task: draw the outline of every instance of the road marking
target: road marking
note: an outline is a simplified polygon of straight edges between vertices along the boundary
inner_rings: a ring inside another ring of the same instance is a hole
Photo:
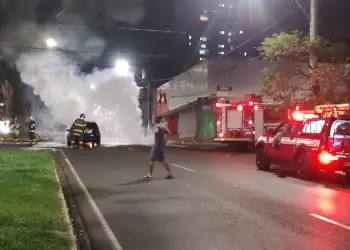
[[[111,244],[114,249],[115,250],[123,250],[119,242],[102,214],[97,205],[87,190],[85,186],[75,170],[72,164],[66,155],[63,151],[64,150],[60,150],[62,155],[63,155],[65,161],[69,167],[72,173],[78,184],[83,191],[87,198],[90,205],[96,216],[104,231],[104,232],[109,239]]]
[[[172,166],[186,170],[190,172],[191,172],[195,173],[195,171],[193,170],[182,166],[174,163],[171,163]]]
[[[180,145],[168,145],[172,147],[186,148],[188,146]]]
[[[350,230],[350,226],[345,225],[340,223],[327,218],[317,214],[309,214],[312,216],[316,218],[329,223],[340,227],[347,230]]]

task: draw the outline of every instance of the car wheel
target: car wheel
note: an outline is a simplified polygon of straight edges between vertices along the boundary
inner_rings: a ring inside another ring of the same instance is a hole
[[[268,158],[265,148],[266,147],[261,146],[257,148],[256,153],[256,165],[258,170],[266,171],[269,170],[269,169],[271,165]]]
[[[305,180],[309,179],[314,175],[314,171],[311,164],[309,164],[308,159],[309,159],[307,153],[305,152],[300,152],[297,158],[297,174],[300,179],[304,179]]]
[[[96,141],[97,146],[100,146],[101,144],[101,138],[99,136]]]

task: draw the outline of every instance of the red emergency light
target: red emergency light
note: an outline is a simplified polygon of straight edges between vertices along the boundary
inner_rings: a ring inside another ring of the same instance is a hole
[[[319,114],[321,114],[324,116],[328,116],[332,114],[337,115],[338,115],[346,113],[350,113],[350,104],[346,103],[347,104],[337,104],[323,105],[319,105],[314,108],[314,111]]]
[[[338,160],[338,157],[327,152],[327,151],[323,151],[318,155],[318,159],[320,163],[324,165],[328,165],[333,162]]]
[[[243,111],[243,105],[239,104],[238,106],[237,104],[237,110],[239,111]]]
[[[253,106],[254,104],[254,102],[253,101],[249,101],[249,106]]]
[[[249,125],[252,125],[253,123],[252,119],[251,121],[250,119],[248,122]]]
[[[319,118],[318,117],[320,116],[311,113],[307,113],[307,110],[306,112],[298,111],[294,111],[291,116],[293,120],[298,121],[303,121],[307,119]]]
[[[221,107],[221,103],[216,103],[216,105],[214,106],[218,107],[216,108]]]
[[[254,109],[255,111],[259,110],[259,106],[258,105],[254,105]]]

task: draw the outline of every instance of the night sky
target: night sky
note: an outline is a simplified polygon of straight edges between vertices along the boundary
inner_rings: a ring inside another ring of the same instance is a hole
[[[117,27],[124,27],[144,29],[173,30],[187,31],[191,27],[195,27],[196,13],[208,3],[212,4],[217,1],[197,0],[175,0],[157,0],[70,0],[66,4],[61,0],[6,0],[1,0],[0,23],[2,30],[15,21],[35,20],[38,25],[44,26],[50,23],[62,22],[61,29],[67,23],[84,26],[93,34],[106,41],[99,57],[85,63],[86,71],[94,67],[105,67],[110,66],[111,59],[109,54],[116,51],[140,54],[132,59],[136,64],[141,66],[150,65],[153,79],[166,78],[180,73],[183,68],[185,60],[178,60],[178,55],[187,44],[187,40],[182,38],[186,35],[153,32],[121,30]],[[240,6],[239,18],[241,22],[248,26],[254,39],[245,46],[251,47],[258,45],[262,39],[272,33],[284,30],[287,31],[296,29],[308,31],[308,20],[295,2],[295,0],[231,0],[226,2],[233,2]],[[322,36],[335,40],[350,40],[350,1],[344,0],[322,0],[320,11],[320,31]],[[308,0],[298,0],[308,13]],[[264,33],[260,34],[263,29],[272,26]],[[8,34],[1,32],[2,38]],[[156,58],[161,55],[167,58]],[[179,26],[179,19],[183,20]],[[31,46],[31,44],[20,44],[25,45]],[[154,55],[149,57],[144,55]]]

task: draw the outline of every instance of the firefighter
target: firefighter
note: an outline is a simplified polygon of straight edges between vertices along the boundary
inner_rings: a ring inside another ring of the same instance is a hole
[[[35,120],[33,116],[32,115],[29,119],[29,122],[27,124],[27,129],[28,133],[29,141],[30,146],[34,145],[34,144],[36,140],[35,136],[36,124]]]
[[[19,130],[20,126],[17,122],[17,117],[12,117],[12,118],[9,123],[10,132],[13,137],[14,140],[16,144],[17,144],[21,143],[19,141]]]
[[[77,142],[79,143],[79,148],[82,149],[83,149],[83,138],[86,127],[85,116],[85,114],[81,114],[79,118],[75,120],[75,121],[72,126],[73,135],[72,138],[71,144],[71,148],[75,148],[74,147]]]

